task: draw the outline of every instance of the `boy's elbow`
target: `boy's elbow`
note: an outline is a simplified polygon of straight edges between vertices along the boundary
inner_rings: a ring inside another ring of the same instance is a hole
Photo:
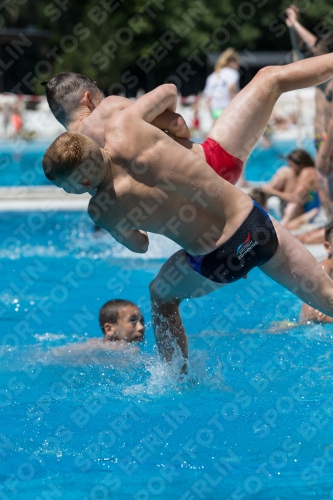
[[[140,249],[135,247],[134,249],[134,247],[126,246],[127,249],[136,254],[141,254],[146,253]]]
[[[166,83],[168,84],[164,84],[165,89],[169,91],[167,92],[170,93],[176,96],[177,96],[178,92],[177,86],[175,84],[171,83]]]
[[[136,253],[140,253],[144,254],[147,253],[149,245],[149,243],[148,243],[143,247],[141,247],[141,250],[138,250],[140,251]]]
[[[140,245],[141,246],[136,245],[134,246],[130,245],[126,245],[129,250],[135,253],[137,253],[142,254],[147,253],[149,244],[148,246],[148,244],[144,246]]]
[[[147,233],[143,232],[144,233],[141,233],[144,239],[144,241],[142,245],[142,252],[140,253],[146,253],[148,251],[149,245],[149,239]]]
[[[166,83],[168,84],[164,84],[166,85],[172,90],[176,93],[177,93],[177,86],[175,84],[171,83]]]
[[[135,249],[133,249],[134,252],[143,254],[147,253],[149,246],[149,241],[147,237],[147,242],[146,240],[143,244],[137,245]]]

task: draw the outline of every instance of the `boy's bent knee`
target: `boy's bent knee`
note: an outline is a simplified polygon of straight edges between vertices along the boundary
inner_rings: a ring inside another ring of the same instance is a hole
[[[272,77],[272,78],[276,77],[279,71],[282,67],[283,66],[266,66],[262,68],[261,68],[256,75],[256,76],[260,76],[265,78],[269,77],[268,78]]]
[[[255,77],[256,79],[261,81],[261,85],[264,85],[264,87],[268,87],[272,90],[279,90],[280,76],[282,66],[267,66],[265,67],[260,69],[256,75]]]

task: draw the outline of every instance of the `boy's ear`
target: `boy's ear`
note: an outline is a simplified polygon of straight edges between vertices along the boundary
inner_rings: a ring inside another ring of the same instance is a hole
[[[103,332],[105,337],[113,337],[116,333],[116,324],[110,323],[105,323],[103,326]]]
[[[91,93],[89,91],[85,91],[87,92],[84,92],[83,100],[83,104],[86,105],[92,112],[95,108],[95,107],[92,100]]]

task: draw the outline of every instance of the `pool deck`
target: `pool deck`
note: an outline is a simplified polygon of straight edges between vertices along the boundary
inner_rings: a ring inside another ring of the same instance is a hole
[[[46,211],[50,210],[55,211],[79,211],[86,210],[91,196],[87,193],[81,195],[69,194],[54,186],[19,186],[15,187],[0,187],[0,212],[17,211]]]

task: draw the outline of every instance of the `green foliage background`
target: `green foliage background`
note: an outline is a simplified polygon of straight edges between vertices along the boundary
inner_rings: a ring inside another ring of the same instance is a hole
[[[26,57],[17,64],[17,77],[21,79],[29,69],[33,68],[39,58],[43,58],[52,47],[56,46],[63,61],[54,65],[53,73],[60,71],[73,71],[85,74],[95,80],[106,92],[111,82],[119,82],[124,71],[130,69],[137,73],[136,60],[144,54],[148,54],[152,45],[168,30],[172,30],[174,24],[185,36],[156,66],[154,85],[159,84],[206,39],[210,37],[215,30],[224,26],[230,32],[230,38],[225,44],[219,44],[211,40],[209,47],[211,51],[222,51],[229,46],[242,50],[290,50],[289,34],[283,20],[283,12],[290,2],[282,0],[254,0],[250,1],[230,0],[69,0],[7,0],[6,8],[1,11],[2,27],[11,27],[24,28],[30,25],[51,31],[51,39],[47,42],[26,52]],[[324,22],[328,26],[333,26],[333,2],[325,0],[303,0],[297,3],[301,11],[301,21],[309,30],[319,29],[319,23]],[[134,34],[130,43],[118,44],[115,59],[110,58],[104,44],[115,42],[120,29],[124,29],[121,33],[125,37],[129,26],[128,21],[141,12],[144,24],[139,34]],[[60,48],[65,35],[75,37],[77,41],[77,49],[65,52]],[[196,7],[196,1],[207,11],[198,20],[191,17],[190,9]],[[104,13],[105,20],[98,24],[92,13],[92,8]],[[188,31],[189,23],[182,17],[186,13],[190,16],[194,25]],[[96,58],[104,56],[104,64],[96,64]],[[232,16],[233,24],[229,23],[225,24],[228,16]],[[42,89],[36,81],[36,92],[41,93]]]

